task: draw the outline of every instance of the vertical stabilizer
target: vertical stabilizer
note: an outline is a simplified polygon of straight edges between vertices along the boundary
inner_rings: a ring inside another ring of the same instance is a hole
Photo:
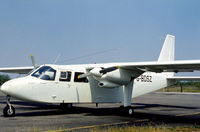
[[[158,61],[174,61],[175,44],[175,36],[170,35],[168,34],[165,39],[164,44],[161,51],[160,55],[158,59]]]

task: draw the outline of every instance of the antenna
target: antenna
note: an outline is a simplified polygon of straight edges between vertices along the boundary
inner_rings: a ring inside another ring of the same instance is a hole
[[[56,64],[59,59],[61,55],[61,53],[59,53],[55,60],[53,64]]]
[[[62,61],[58,61],[61,62],[59,63],[66,62],[77,60],[82,58],[86,58],[92,56],[102,54],[108,52],[114,51],[118,49],[119,48],[115,48],[113,49],[109,49],[105,50],[92,53],[86,54],[81,56],[73,57]]]

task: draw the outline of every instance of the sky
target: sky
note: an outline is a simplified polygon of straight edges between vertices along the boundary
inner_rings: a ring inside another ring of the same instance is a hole
[[[60,56],[55,64],[83,64],[88,63],[127,62],[156,61],[160,53],[166,34],[170,34],[175,35],[176,41],[175,56],[176,60],[181,60],[200,59],[200,13],[200,0],[0,0],[0,67],[32,66],[30,54],[33,54],[38,64],[54,63],[57,57]]]

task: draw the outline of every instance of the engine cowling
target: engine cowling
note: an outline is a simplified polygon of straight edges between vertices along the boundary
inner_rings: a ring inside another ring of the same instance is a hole
[[[130,74],[132,73],[126,70],[120,69],[118,69],[112,72],[108,72],[110,73],[104,74],[101,78],[101,80],[106,80],[106,81],[114,83],[120,85],[128,84],[131,80],[132,75]]]
[[[121,86],[118,84],[106,81],[100,81],[98,84],[99,87],[106,88],[115,88]]]

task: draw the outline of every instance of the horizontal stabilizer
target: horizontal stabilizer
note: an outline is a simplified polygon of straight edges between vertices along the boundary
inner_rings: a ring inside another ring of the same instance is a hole
[[[200,77],[196,76],[198,77],[183,77],[185,76],[181,77],[182,76],[178,77],[179,76],[175,77],[166,78],[169,80],[182,81],[200,81]]]

